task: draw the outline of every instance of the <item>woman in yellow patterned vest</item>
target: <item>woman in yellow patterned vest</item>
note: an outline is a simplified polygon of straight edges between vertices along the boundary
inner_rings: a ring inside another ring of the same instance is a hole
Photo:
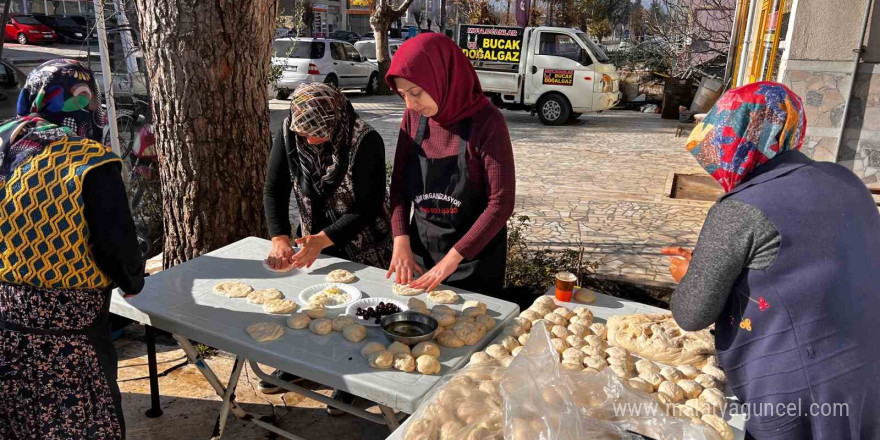
[[[111,286],[118,285],[126,294],[136,294],[143,288],[143,268],[122,180],[120,159],[100,143],[104,119],[93,73],[77,61],[60,59],[47,62],[31,72],[18,100],[18,117],[0,124],[0,439],[123,439],[124,429],[119,391],[116,382],[116,357],[109,335],[108,311]]]

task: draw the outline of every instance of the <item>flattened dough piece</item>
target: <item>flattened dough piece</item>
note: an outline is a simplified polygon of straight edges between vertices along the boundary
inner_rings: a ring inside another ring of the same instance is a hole
[[[264,290],[255,290],[251,292],[247,295],[247,302],[255,304],[263,304],[265,301],[273,299],[282,299],[284,296],[282,292],[276,289],[266,289]]]
[[[213,287],[212,291],[216,294],[233,298],[246,298],[253,290],[252,286],[239,282],[221,282]]]
[[[428,293],[427,298],[430,301],[439,304],[453,304],[458,301],[459,297],[454,291],[448,290],[436,290]]]
[[[340,283],[347,284],[352,283],[356,281],[355,275],[348,271],[343,269],[338,269],[330,272],[326,277],[326,281],[329,283]]]
[[[413,296],[418,295],[424,292],[424,289],[415,289],[405,285],[394,283],[392,286],[392,292],[397,295],[402,296]]]
[[[280,299],[272,299],[266,300],[263,304],[263,308],[265,312],[275,314],[284,314],[293,312],[297,306],[296,302],[292,300]]]
[[[276,323],[271,323],[263,322],[261,323],[256,323],[251,325],[246,328],[247,333],[256,341],[260,343],[269,342],[279,338],[285,333],[282,326]]]

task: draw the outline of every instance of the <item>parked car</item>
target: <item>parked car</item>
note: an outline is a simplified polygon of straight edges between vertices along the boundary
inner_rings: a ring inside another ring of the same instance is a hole
[[[353,44],[361,39],[360,35],[354,32],[341,30],[338,30],[333,32],[329,35],[329,39],[342,41],[346,41]]]
[[[378,89],[379,74],[376,64],[368,61],[351,43],[336,40],[315,38],[281,38],[273,41],[273,51],[272,64],[282,68],[281,78],[271,86],[277,99],[286,99],[295,88],[303,83],[322,82],[343,89],[360,89],[371,95]]]
[[[26,75],[6,60],[4,59],[0,61],[0,121],[4,121],[17,115],[17,103],[21,88],[26,80]]]
[[[375,40],[361,40],[361,41],[354,43],[354,47],[371,62],[377,62],[376,48],[376,44]],[[403,43],[403,40],[395,39],[389,39],[388,44],[388,48],[389,52],[388,56],[389,60],[396,52]]]
[[[57,41],[57,35],[53,30],[36,19],[31,15],[10,15],[5,30],[5,39],[17,41],[19,44],[40,43],[45,43],[50,44]]]
[[[34,19],[49,27],[57,34],[58,38],[62,43],[73,44],[81,44],[86,41],[89,31],[86,24],[82,24],[71,17],[61,16],[34,15]],[[97,43],[97,38],[94,34],[91,39],[93,43]]]
[[[292,30],[284,27],[276,27],[275,34],[275,38],[281,38],[291,36],[292,32]]]

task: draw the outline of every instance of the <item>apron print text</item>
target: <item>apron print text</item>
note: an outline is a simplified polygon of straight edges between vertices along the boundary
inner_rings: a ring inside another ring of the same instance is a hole
[[[461,201],[446,194],[440,193],[428,193],[416,196],[414,200],[420,211],[430,214],[457,214],[461,205]],[[421,203],[428,200],[435,200],[449,203],[452,206],[447,208],[438,208],[421,206]]]

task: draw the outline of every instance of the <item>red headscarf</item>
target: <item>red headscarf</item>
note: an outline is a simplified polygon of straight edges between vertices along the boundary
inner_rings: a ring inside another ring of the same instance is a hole
[[[438,113],[431,118],[440,125],[447,126],[471,116],[489,103],[483,93],[476,73],[471,63],[451,39],[440,33],[426,33],[413,38],[404,43],[393,56],[391,65],[385,77],[392,90],[397,90],[393,78],[400,77],[418,85],[434,99],[438,106]]]

